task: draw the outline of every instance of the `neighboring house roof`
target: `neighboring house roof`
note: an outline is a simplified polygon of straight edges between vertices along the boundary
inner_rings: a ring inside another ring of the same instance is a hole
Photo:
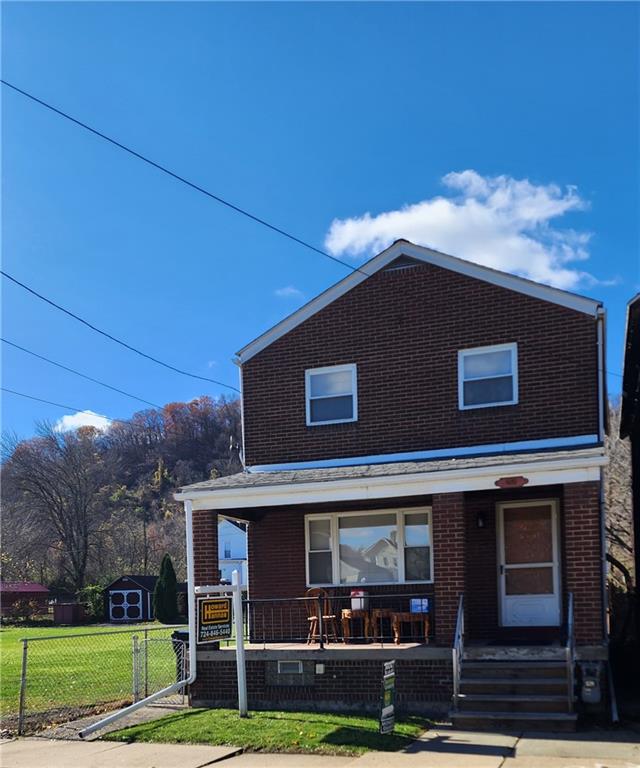
[[[621,438],[629,436],[636,429],[640,429],[640,292],[630,300],[627,307],[627,314],[621,408],[620,433]]]
[[[546,462],[552,459],[574,459],[583,460],[602,456],[603,451],[601,447],[594,448],[532,453],[513,453],[494,456],[481,456],[442,460],[399,462],[383,464],[375,464],[264,472],[243,472],[182,487],[178,496],[191,498],[198,493],[221,492],[233,489],[253,488],[343,480],[398,476],[419,473],[431,473],[454,470],[471,469],[526,463]]]
[[[0,591],[3,592],[26,593],[34,593],[36,592],[45,594],[49,594],[49,589],[41,584],[33,582],[0,582]]]
[[[124,574],[113,581],[104,588],[108,590],[116,583],[126,579],[134,583],[141,588],[148,591],[153,591],[158,578],[157,576],[147,575],[136,575]],[[186,592],[186,582],[177,583],[177,592]]]
[[[242,364],[275,341],[377,272],[384,268],[393,261],[401,257],[406,257],[446,269],[548,302],[560,305],[595,317],[602,303],[596,300],[539,283],[424,247],[416,245],[406,240],[397,240],[389,247],[264,333],[237,352],[238,362]]]

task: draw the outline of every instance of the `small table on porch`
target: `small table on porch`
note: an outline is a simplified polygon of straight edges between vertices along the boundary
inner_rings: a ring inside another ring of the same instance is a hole
[[[349,641],[352,637],[351,630],[351,621],[355,619],[361,619],[363,622],[363,628],[365,640],[368,641],[371,639],[371,624],[369,611],[361,609],[342,609],[341,614],[341,621],[343,637],[345,643]]]
[[[373,641],[380,640],[381,642],[383,638],[382,627],[382,619],[389,619],[391,623],[394,612],[392,609],[384,608],[374,608],[371,612],[371,621],[373,633]]]
[[[429,644],[429,626],[430,628],[429,615],[426,613],[399,612],[393,612],[391,616],[392,629],[394,637],[394,641],[396,645],[400,643],[401,628],[403,623],[410,624],[413,632],[413,626],[417,624],[419,634],[424,627],[424,638],[425,644]]]

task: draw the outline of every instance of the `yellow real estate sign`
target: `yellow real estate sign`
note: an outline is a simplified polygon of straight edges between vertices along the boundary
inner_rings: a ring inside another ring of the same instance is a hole
[[[232,637],[232,599],[227,597],[199,597],[197,601],[197,643],[201,644]]]

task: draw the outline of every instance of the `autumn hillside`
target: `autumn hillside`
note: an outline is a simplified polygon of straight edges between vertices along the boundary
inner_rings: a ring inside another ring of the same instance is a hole
[[[49,424],[40,425],[36,436],[23,442],[6,436],[3,441],[2,488],[2,580],[36,580],[51,587],[74,591],[88,584],[105,583],[123,573],[157,573],[160,560],[166,551],[172,555],[179,578],[184,576],[184,522],[182,505],[173,500],[173,492],[181,485],[239,471],[240,408],[238,400],[199,398],[187,403],[171,403],[161,409],[141,411],[125,422],[114,422],[104,433],[88,426],[72,432],[58,432]]]

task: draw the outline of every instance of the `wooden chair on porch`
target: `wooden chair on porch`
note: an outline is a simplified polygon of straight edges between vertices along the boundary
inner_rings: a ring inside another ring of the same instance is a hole
[[[329,594],[322,588],[317,587],[307,590],[305,598],[316,598],[306,600],[308,616],[309,628],[307,640],[307,644],[320,640],[320,616],[322,616],[323,632],[323,638],[327,643],[331,640],[337,642],[339,638],[338,635],[337,616],[333,611]]]

